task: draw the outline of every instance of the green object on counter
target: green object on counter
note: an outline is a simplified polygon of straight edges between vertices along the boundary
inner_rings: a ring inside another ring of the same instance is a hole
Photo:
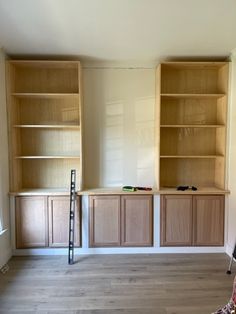
[[[134,192],[138,190],[134,187],[132,186],[131,186],[123,186],[122,190],[125,191],[130,192]]]

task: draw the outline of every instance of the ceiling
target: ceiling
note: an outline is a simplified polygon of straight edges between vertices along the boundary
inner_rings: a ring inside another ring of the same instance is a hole
[[[114,62],[122,64],[137,64],[141,65],[154,64],[161,60],[175,58],[226,58],[236,47],[236,0],[230,0],[86,0],[0,0],[0,45],[9,55],[24,56],[42,56],[75,57],[90,63]]]

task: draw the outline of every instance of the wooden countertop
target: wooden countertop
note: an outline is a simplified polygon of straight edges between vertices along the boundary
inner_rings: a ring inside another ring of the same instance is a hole
[[[183,191],[179,191],[174,188],[161,188],[160,190],[154,189],[151,191],[143,191],[127,192],[122,190],[122,188],[103,188],[89,189],[77,192],[78,195],[103,195],[108,194],[106,195],[125,194],[130,194],[134,195],[145,194],[157,195],[162,194],[174,194],[178,195],[185,194],[196,194],[201,195],[199,194],[215,195],[224,194],[228,194],[231,192],[228,190],[224,190],[213,187],[208,187],[206,188],[200,188],[196,191],[189,190]]]
[[[218,195],[229,194],[230,192],[229,190],[225,190],[219,189],[214,187],[200,188],[196,191],[189,190],[183,191],[179,191],[174,188],[161,188],[160,190],[154,189],[151,191],[141,191],[129,192],[123,191],[121,187],[113,187],[111,188],[104,188],[86,189],[81,191],[77,191],[77,195],[145,195],[143,194],[150,195],[157,195],[168,194],[181,195],[186,194],[195,195],[193,194],[200,195],[204,194],[209,195]],[[9,192],[10,195],[15,196],[45,196],[49,195],[50,196],[69,196],[71,191],[64,189],[58,189],[24,189],[17,191]]]

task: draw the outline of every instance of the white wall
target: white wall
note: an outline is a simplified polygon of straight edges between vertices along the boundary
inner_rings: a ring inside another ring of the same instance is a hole
[[[226,247],[227,253],[231,254],[232,251],[236,242],[236,56],[232,56],[231,77],[231,89],[229,107],[229,139],[229,154],[228,177],[228,187],[230,191],[230,194],[228,198],[228,230],[227,249]]]
[[[7,125],[6,103],[5,84],[5,57],[4,53],[0,48],[0,206],[3,213],[3,227],[8,229],[4,234],[0,235],[0,268],[7,262],[11,255],[10,233],[9,210],[9,200],[8,196],[9,186],[9,181],[8,158],[8,148]]]
[[[99,69],[97,68],[85,68],[83,72],[84,88],[84,156],[87,156],[84,160],[86,177],[85,186],[90,188],[97,187],[107,187],[127,185],[146,186],[154,186],[154,135],[155,83],[155,69],[130,69],[108,68]]]

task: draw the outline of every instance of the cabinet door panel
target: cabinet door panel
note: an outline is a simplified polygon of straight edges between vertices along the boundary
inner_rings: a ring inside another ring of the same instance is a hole
[[[192,196],[186,195],[177,196],[175,195],[167,195],[161,197],[161,246],[188,246],[192,245]]]
[[[205,246],[219,246],[224,245],[224,196],[207,196],[193,196],[194,224],[194,245]]]
[[[15,209],[16,217],[16,248],[44,247],[48,246],[48,239],[47,216],[47,206],[46,197],[32,196],[32,197],[29,196],[25,197],[16,197],[16,211]]]
[[[111,246],[120,246],[120,196],[90,196],[90,246],[93,247],[98,246],[96,247]]]
[[[121,209],[121,236],[121,246],[151,246],[153,237],[152,234],[153,214],[152,199],[152,195],[137,195],[133,196],[122,196]]]
[[[48,201],[49,213],[49,247],[67,247],[69,240],[69,220],[70,202],[70,198],[66,196],[60,196],[56,197],[49,197]],[[75,233],[74,246],[80,246],[80,205],[77,197],[75,212]]]

